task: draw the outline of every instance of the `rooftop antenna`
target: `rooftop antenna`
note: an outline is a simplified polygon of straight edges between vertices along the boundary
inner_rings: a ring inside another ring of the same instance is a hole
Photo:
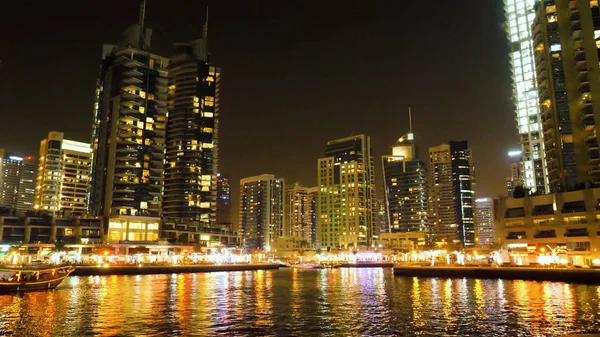
[[[140,38],[139,44],[139,48],[143,50],[145,50],[144,41],[145,41],[144,37],[145,33],[145,18],[146,4],[146,0],[142,0],[142,2],[140,6],[139,19],[138,23],[140,27],[140,31],[139,40]]]
[[[207,38],[208,30],[208,21],[209,15],[208,17],[209,12],[209,8],[207,5],[206,12],[206,17],[205,22],[203,26],[203,37],[206,41]]]
[[[410,105],[408,110],[409,122],[409,133],[412,133],[412,117],[411,108]]]

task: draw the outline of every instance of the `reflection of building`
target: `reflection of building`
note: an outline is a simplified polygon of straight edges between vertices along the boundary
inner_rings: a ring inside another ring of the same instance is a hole
[[[435,241],[452,243],[467,247],[475,245],[474,212],[474,175],[471,151],[468,147],[467,141],[451,141],[447,144],[443,144],[429,149],[430,159],[429,202],[429,217]]]
[[[245,249],[259,249],[270,250],[270,244],[274,238],[282,237],[284,233],[284,179],[278,178],[270,174],[264,174],[257,176],[249,177],[241,179],[240,184],[240,214],[239,218],[240,224],[240,229],[243,239]]]
[[[166,143],[164,181],[163,218],[167,221],[175,223],[184,223],[190,228],[197,229],[215,226],[217,207],[218,126],[220,69],[209,62],[206,37],[187,43],[176,43],[177,54],[169,59],[168,118],[166,128]]]
[[[45,213],[67,212],[65,214],[79,215],[87,212],[87,201],[89,189],[91,153],[90,144],[64,139],[64,133],[52,131],[48,134],[48,138],[41,141],[40,148],[40,157],[38,167],[34,208]]]
[[[535,77],[535,63],[531,38],[531,26],[533,22],[535,0],[505,0],[506,22],[507,32],[510,42],[510,54],[513,83],[513,97],[515,104],[515,117],[517,121],[522,153],[520,160],[520,165],[523,171],[523,182],[526,187],[543,193],[547,191],[547,182],[544,158],[544,145]]]
[[[541,115],[549,182],[551,193],[577,189],[581,183],[591,182],[595,185],[600,184],[600,152],[598,147],[600,134],[596,129],[596,120],[600,120],[600,84],[598,54],[600,43],[600,24],[597,1],[579,1],[558,0],[538,2],[532,33],[538,91],[538,97],[541,104]]]
[[[600,246],[597,233],[600,220],[600,212],[597,206],[600,199],[600,188],[583,190],[513,199],[502,199],[499,204],[499,218],[496,228],[496,240],[502,243],[503,249],[507,250],[513,263],[521,264],[536,263],[567,263],[575,265],[592,265],[594,259],[600,258]]]
[[[49,216],[39,217],[22,217],[2,216],[0,219],[0,242],[8,244],[47,243],[59,242],[64,243],[98,243],[102,242],[103,234],[103,226],[101,218],[76,217],[72,218],[54,217]]]
[[[33,209],[35,189],[35,175],[36,169],[34,161],[32,157],[23,157],[6,154],[4,149],[0,149],[0,206],[4,207],[21,214]]]
[[[373,239],[374,203],[374,177],[373,158],[371,154],[370,137],[363,135],[359,135],[327,142],[325,157],[318,159],[318,176],[319,198],[317,233],[317,240],[319,247],[324,249],[341,247],[346,248],[371,247]]]
[[[160,221],[162,196],[165,144],[165,128],[167,112],[168,62],[167,58],[149,52],[151,30],[143,27],[143,14],[140,23],[129,27],[125,32],[119,45],[104,45],[103,49],[101,73],[96,90],[92,137],[93,158],[92,169],[92,190],[90,203],[93,214],[103,216],[109,227],[109,240],[156,240],[158,236],[158,225]]]
[[[316,231],[317,209],[316,209],[318,194],[318,187],[308,188],[297,183],[286,190],[286,228],[284,231],[284,236],[304,240],[311,246],[315,244],[316,238]]]
[[[494,200],[490,198],[477,198],[475,201],[475,227],[476,243],[480,245],[489,245],[494,243]]]
[[[426,171],[425,164],[418,159],[412,131],[410,131],[400,138],[392,149],[392,155],[386,155],[382,157],[382,162],[386,213],[391,232],[427,232],[427,196]]]
[[[222,176],[218,174],[217,177],[217,206],[216,223],[218,227],[232,229],[231,212],[231,199],[230,184],[228,178]]]

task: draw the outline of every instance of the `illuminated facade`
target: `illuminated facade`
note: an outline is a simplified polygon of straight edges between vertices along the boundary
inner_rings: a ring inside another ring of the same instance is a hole
[[[504,0],[507,32],[510,43],[510,54],[513,83],[513,97],[522,153],[521,162],[523,172],[522,179],[524,185],[532,190],[544,193],[548,192],[547,172],[544,157],[544,145],[537,91],[537,84],[535,78],[535,64],[531,36],[531,26],[535,16],[534,5],[537,0]]]
[[[499,204],[499,217],[496,229],[496,241],[502,243],[503,249],[508,252],[508,258],[510,263],[527,265],[531,263],[544,264],[568,264],[580,266],[600,265],[600,196],[600,188],[590,189],[512,199],[501,200]]]
[[[23,157],[7,154],[4,149],[0,149],[0,206],[10,209],[18,214],[22,214],[34,208],[35,190],[35,182],[36,168],[33,157]]]
[[[103,240],[103,224],[101,218],[89,217],[68,217],[46,216],[42,217],[6,216],[0,216],[0,242],[8,244],[49,243],[61,242],[59,243],[101,243]]]
[[[187,43],[176,43],[177,54],[169,60],[168,114],[166,140],[164,196],[163,201],[163,216],[166,221],[186,224],[189,228],[191,224],[196,224],[196,228],[206,228],[216,225],[217,198],[218,134],[220,68],[210,63],[207,48],[207,39],[203,38]]]
[[[468,147],[467,141],[450,141],[449,143],[429,148],[430,164],[428,215],[434,242],[443,243],[450,243],[464,247],[475,246],[474,209],[474,169],[472,160],[471,151]]]
[[[392,155],[387,155],[382,157],[383,178],[387,221],[389,228],[388,232],[427,232],[428,227],[427,210],[427,185],[425,164],[417,158],[416,148],[414,142],[414,134],[410,131],[397,141],[396,145],[392,147]]]
[[[286,227],[284,231],[284,236],[303,240],[313,246],[316,242],[317,208],[318,188],[314,187],[308,188],[297,183],[286,190]]]
[[[475,225],[476,243],[479,245],[490,245],[494,243],[495,220],[494,209],[494,200],[490,198],[477,198],[475,201]]]
[[[268,174],[244,178],[240,180],[240,207],[239,211],[240,231],[242,235],[244,249],[251,250],[262,250],[269,251],[271,242],[276,238],[284,236],[285,221],[284,212],[285,202],[284,179]]]
[[[38,165],[34,208],[45,213],[54,214],[58,212],[74,215],[79,215],[87,212],[87,200],[89,191],[90,179],[91,148],[89,143],[83,143],[65,139],[63,133],[54,131],[49,133],[47,138],[40,142],[40,157]]]
[[[90,203],[92,214],[103,216],[108,226],[109,240],[139,238],[143,241],[157,238],[162,204],[166,120],[167,116],[168,59],[149,52],[151,30],[143,27],[143,15],[139,24],[129,27],[124,34],[119,45],[104,45],[103,49],[101,73],[96,91],[92,137],[93,160],[92,165],[92,188]]]
[[[533,41],[537,75],[537,81],[543,128],[548,172],[551,192],[558,192],[572,190],[585,183],[596,185],[600,184],[600,153],[598,145],[599,140],[595,120],[600,120],[600,79],[597,75],[600,71],[598,53],[600,49],[600,12],[597,1],[586,1],[546,0],[539,3],[533,27]]]
[[[375,192],[374,165],[371,153],[370,137],[363,135],[358,135],[327,142],[325,157],[318,159],[317,167],[319,195],[318,200],[317,235],[317,246],[322,249],[333,248],[339,248],[356,249],[360,247],[372,247],[374,238],[373,225],[375,218],[374,196]]]

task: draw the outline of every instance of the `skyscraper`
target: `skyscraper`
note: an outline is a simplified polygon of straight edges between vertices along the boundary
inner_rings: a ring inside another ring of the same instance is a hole
[[[316,244],[317,207],[318,188],[314,187],[308,188],[297,183],[286,190],[286,229],[283,235],[303,240],[312,245]]]
[[[248,250],[253,250],[255,249],[269,251],[271,242],[276,238],[284,236],[284,197],[284,179],[278,178],[270,174],[264,174],[262,175],[244,178],[240,180],[240,206],[239,213],[240,229],[244,242],[243,247]]]
[[[176,43],[177,54],[170,59],[169,68],[168,108],[169,114],[167,122],[163,214],[165,220],[178,223],[194,224],[201,227],[209,227],[216,223],[217,201],[218,136],[219,90],[220,69],[209,61],[206,33],[207,31],[205,23],[204,37],[188,43]]]
[[[357,135],[327,142],[325,157],[318,159],[317,171],[318,175],[319,201],[317,227],[317,244],[321,249],[334,248],[343,248],[354,249],[360,247],[371,247],[373,239],[373,223],[375,216],[374,203],[373,199],[375,190],[373,160],[371,153],[370,137],[363,135]]]
[[[517,123],[522,153],[521,162],[523,173],[523,184],[530,189],[544,193],[548,192],[547,171],[544,156],[544,145],[539,106],[537,96],[537,84],[535,78],[535,63],[531,38],[531,26],[535,17],[534,6],[536,0],[504,0],[507,32],[510,43],[510,51],[511,67],[513,78],[513,100],[515,104],[515,116]]]
[[[230,186],[229,179],[217,173],[217,207],[216,222],[218,226],[224,227],[233,230],[232,226],[231,213],[232,209],[231,200],[231,191]]]
[[[468,147],[467,141],[452,141],[429,149],[430,161],[429,196],[429,221],[436,242],[444,242],[467,247],[475,245],[474,210],[474,175],[471,151]]]
[[[600,119],[600,86],[598,54],[600,46],[600,13],[597,1],[588,1],[546,0],[537,4],[532,36],[534,48],[536,71],[545,147],[550,187],[551,192],[569,191],[587,182],[596,185],[600,184],[600,153],[598,144],[599,140],[595,121]]]
[[[33,157],[22,157],[6,153],[4,149],[0,148],[0,206],[7,208],[18,214],[22,214],[33,209],[35,189],[35,175],[36,169]]]
[[[424,163],[417,158],[417,153],[414,141],[414,135],[410,129],[407,134],[403,135],[392,148],[392,155],[382,155],[382,162],[386,216],[389,224],[389,232],[427,232],[427,193],[426,168]]]
[[[108,231],[109,241],[154,241],[158,239],[162,200],[165,140],[165,127],[167,115],[168,58],[149,52],[151,30],[144,27],[145,2],[143,1],[139,24],[131,26],[125,31],[119,45],[103,45],[101,72],[96,91],[93,123],[92,142],[93,151],[91,209],[94,214],[103,216],[109,225]]]
[[[494,219],[494,207],[495,201],[490,198],[477,198],[475,201],[475,225],[476,243],[479,245],[489,245],[494,243],[494,229],[495,224]]]
[[[52,131],[40,144],[40,157],[38,167],[36,183],[35,203],[34,209],[51,214],[59,212],[66,212],[72,215],[79,215],[87,212],[87,200],[89,191],[91,152],[90,143],[83,143],[65,139],[62,132]]]

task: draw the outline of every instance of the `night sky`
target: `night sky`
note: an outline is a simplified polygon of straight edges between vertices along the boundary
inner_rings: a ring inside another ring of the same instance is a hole
[[[407,106],[413,106],[413,127],[422,158],[427,161],[427,148],[452,139],[468,139],[474,155],[478,196],[497,196],[505,191],[505,177],[509,175],[506,151],[517,147],[518,138],[512,105],[507,41],[503,29],[502,1],[325,1],[238,1],[148,0],[146,26],[153,29],[151,52],[167,56],[174,54],[173,43],[187,41],[201,37],[206,5],[210,7],[209,42],[213,62],[222,67],[220,125],[220,171],[232,179],[234,203],[237,207],[237,186],[241,177],[270,173],[309,185],[316,184],[316,164],[328,140],[363,133],[371,136],[380,195],[380,158],[408,128]],[[100,1],[16,1],[0,12],[0,114],[0,147],[20,154],[38,154],[40,141],[52,130],[63,131],[68,139],[90,141],[94,87],[99,71],[102,43],[116,43],[122,31],[138,19],[139,0],[104,0]]]

